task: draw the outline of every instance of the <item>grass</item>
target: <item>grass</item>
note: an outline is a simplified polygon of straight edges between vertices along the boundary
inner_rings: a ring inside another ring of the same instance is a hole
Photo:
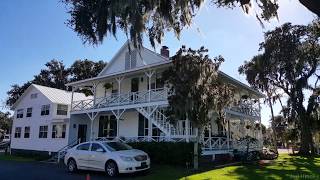
[[[241,180],[250,179],[258,180],[263,179],[320,179],[320,157],[314,158],[309,158],[297,156],[291,156],[287,154],[281,154],[277,160],[266,163],[247,164],[241,165],[237,165],[220,168],[215,169],[206,167],[206,168],[201,167],[199,171],[196,172],[190,169],[186,169],[181,167],[177,167],[161,165],[153,165],[150,173],[137,174],[136,176],[124,175],[124,180],[127,177],[131,179],[137,179],[146,180],[150,179],[157,180],[169,180],[173,179],[188,180],[207,180],[216,179],[220,180],[239,179]],[[35,161],[35,159],[26,157],[5,155],[0,155],[0,160],[7,160],[25,162],[31,161]],[[103,172],[101,176],[105,176]]]
[[[234,166],[230,166],[218,169],[203,172],[180,178],[181,180],[186,179],[190,180],[201,179],[207,179],[205,180],[213,179],[217,179],[221,180],[228,179],[254,179],[258,180],[263,179],[320,179],[320,157],[316,158],[309,158],[297,156],[291,156],[287,154],[280,154],[278,159],[269,164],[262,164],[262,163],[243,165]]]
[[[183,168],[167,166],[153,166],[152,171],[143,176],[139,175],[133,179],[153,179],[157,180],[163,179],[167,180],[171,179],[190,180],[212,180],[216,179],[221,180],[238,179],[243,180],[252,179],[256,180],[265,179],[320,179],[320,157],[314,158],[309,158],[297,156],[291,156],[287,154],[281,154],[278,159],[267,164],[263,163],[230,166],[211,170],[207,170],[201,169],[197,172],[193,172],[192,170],[187,170]]]
[[[4,161],[2,160],[9,161],[13,161],[24,162],[28,162],[35,161],[35,159],[30,157],[16,156],[14,155],[0,154],[0,161]]]

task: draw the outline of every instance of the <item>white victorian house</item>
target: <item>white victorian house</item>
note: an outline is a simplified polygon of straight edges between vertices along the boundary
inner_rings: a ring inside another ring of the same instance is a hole
[[[70,113],[70,108],[72,93],[67,91],[32,84],[27,89],[12,107],[14,114],[11,138],[11,148],[12,152],[28,151],[33,152],[33,151],[40,152],[56,152],[70,143],[69,136],[69,129],[71,128],[69,123]],[[82,100],[91,97],[86,97],[84,94],[78,93],[73,93],[74,100]]]
[[[71,86],[73,95],[71,105],[70,119],[69,142],[78,139],[82,141],[87,141],[92,139],[117,138],[121,139],[126,142],[139,141],[189,141],[194,139],[196,133],[190,121],[184,120],[179,120],[174,124],[170,124],[163,110],[168,106],[168,91],[165,86],[160,80],[162,72],[172,65],[169,55],[169,51],[165,46],[161,50],[161,54],[158,54],[146,48],[141,48],[139,52],[132,47],[130,53],[128,49],[128,43],[125,43],[108,64],[97,77],[67,84],[67,86]],[[247,135],[261,140],[256,146],[260,148],[262,144],[260,109],[259,99],[264,95],[220,71],[219,76],[226,83],[233,85],[237,90],[236,97],[240,100],[231,108],[226,109],[226,113],[227,121],[223,125],[217,124],[215,116],[212,116],[212,120],[206,128],[202,141],[203,154],[213,154],[230,153],[236,148],[238,139]],[[92,90],[93,96],[80,99],[74,97],[77,91],[84,88]]]

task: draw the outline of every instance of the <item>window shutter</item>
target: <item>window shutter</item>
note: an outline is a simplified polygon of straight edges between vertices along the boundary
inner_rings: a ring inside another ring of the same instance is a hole
[[[125,57],[125,70],[131,69],[130,68],[130,57],[129,52],[126,52]]]
[[[135,50],[134,49],[131,53],[131,68],[135,68],[136,67],[137,59],[137,51]]]

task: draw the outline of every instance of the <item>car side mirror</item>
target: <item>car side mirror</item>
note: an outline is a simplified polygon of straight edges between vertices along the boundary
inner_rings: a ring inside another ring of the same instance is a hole
[[[106,152],[101,148],[99,148],[95,151],[98,152]]]

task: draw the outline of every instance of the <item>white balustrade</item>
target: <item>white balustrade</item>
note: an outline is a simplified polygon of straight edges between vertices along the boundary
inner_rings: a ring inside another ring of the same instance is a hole
[[[108,107],[126,105],[143,103],[159,101],[163,101],[167,100],[168,96],[168,90],[165,88],[161,88],[159,89],[154,89],[145,91],[133,92],[118,94],[113,94],[109,96],[93,99],[89,99],[78,101],[73,101],[72,104],[72,111],[81,111],[86,110],[103,108]]]
[[[224,150],[231,149],[231,144],[229,141],[229,147],[228,145],[228,141],[227,137],[204,137],[202,140],[201,145],[202,143],[203,150]]]
[[[241,99],[238,103],[234,104],[234,106],[230,108],[229,109],[233,111],[245,114],[251,116],[260,117],[260,114],[259,101],[248,99]]]

